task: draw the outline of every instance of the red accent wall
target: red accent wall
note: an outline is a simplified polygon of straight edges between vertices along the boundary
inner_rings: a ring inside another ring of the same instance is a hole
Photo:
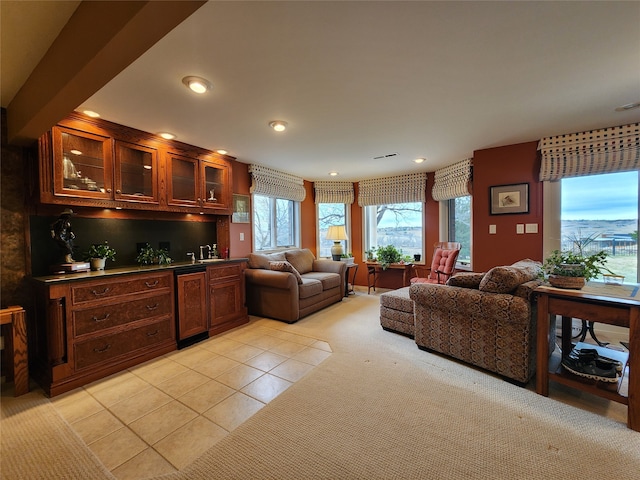
[[[475,272],[486,271],[495,266],[508,265],[524,258],[542,261],[542,223],[543,219],[542,198],[542,183],[538,181],[540,161],[537,151],[537,142],[524,143],[475,151],[473,158],[473,190],[472,221],[473,225],[472,242],[472,267]],[[521,183],[529,183],[529,214],[518,214],[491,215],[489,192],[491,186]],[[516,224],[538,224],[538,233],[516,234]],[[496,234],[489,234],[490,224],[496,225]]]
[[[252,244],[252,223],[236,223],[230,222],[230,257],[245,257],[253,251]],[[233,170],[233,186],[232,190],[234,194],[238,194],[249,195],[250,185],[250,175],[248,171],[249,165],[235,161],[232,164]],[[241,232],[244,236],[244,241],[239,240]]]

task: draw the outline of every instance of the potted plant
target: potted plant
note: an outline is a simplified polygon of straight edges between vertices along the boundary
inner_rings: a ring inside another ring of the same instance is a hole
[[[109,246],[106,240],[103,244],[92,244],[84,254],[85,259],[90,260],[91,270],[104,270],[107,259],[114,261],[115,260],[116,250]]]
[[[583,254],[581,248],[578,252],[554,250],[545,260],[542,267],[543,275],[546,275],[550,285],[560,288],[580,289],[590,280],[606,272],[615,276],[605,265],[608,254],[602,250],[594,254],[588,255]]]
[[[376,259],[375,255],[376,253],[377,248],[376,247],[372,247],[371,249],[365,251],[366,259],[366,261],[371,262],[375,261]]]
[[[385,247],[378,247],[377,252],[378,261],[380,264],[383,270],[386,270],[390,264],[395,263],[400,263],[403,259],[402,252],[392,245],[389,245]]]
[[[156,250],[147,243],[144,247],[141,248],[136,258],[136,262],[140,265],[151,265],[157,263],[160,265],[168,265],[172,263],[172,260],[169,256],[168,252],[164,249],[160,249]]]
[[[340,260],[345,263],[350,264],[354,263],[354,258],[352,253],[350,251],[349,253],[345,253],[341,255],[341,259]]]

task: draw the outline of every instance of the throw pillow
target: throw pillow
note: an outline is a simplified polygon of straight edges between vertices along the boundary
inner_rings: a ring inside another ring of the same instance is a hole
[[[298,284],[302,284],[302,278],[299,272],[294,268],[292,264],[287,261],[270,261],[270,269],[276,271],[288,272],[293,274],[296,278]]]
[[[308,249],[294,249],[285,251],[286,260],[292,264],[300,274],[304,274],[313,271],[313,261],[316,259],[312,252]]]
[[[486,273],[464,272],[463,273],[459,273],[449,278],[446,285],[473,289],[478,289],[482,280]]]
[[[494,293],[510,293],[523,283],[536,279],[540,273],[541,263],[527,259],[515,263],[510,266],[501,266],[495,267],[489,270],[482,280],[479,286],[479,290]]]
[[[286,259],[283,251],[270,254],[262,254],[250,253],[248,256],[248,267],[255,269],[270,269],[269,261],[285,261]]]

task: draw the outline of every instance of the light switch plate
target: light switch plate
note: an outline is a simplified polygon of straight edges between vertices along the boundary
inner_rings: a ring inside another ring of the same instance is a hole
[[[526,224],[525,227],[525,233],[529,233],[534,234],[538,233],[538,225],[537,223],[533,223],[531,224]]]
[[[490,226],[489,224],[489,234],[496,234],[496,226],[495,224],[491,224]]]
[[[525,232],[525,228],[524,224],[517,224],[516,227],[516,233],[519,234],[524,234]]]
[[[240,232],[240,241],[244,241],[244,232]]]

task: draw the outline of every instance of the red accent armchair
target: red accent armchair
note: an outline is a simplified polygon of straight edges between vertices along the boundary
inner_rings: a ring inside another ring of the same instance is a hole
[[[434,252],[430,268],[414,265],[414,270],[417,276],[410,280],[410,284],[420,283],[441,284],[445,284],[454,272],[457,259],[461,248],[461,244],[457,242],[438,242],[434,244]]]

